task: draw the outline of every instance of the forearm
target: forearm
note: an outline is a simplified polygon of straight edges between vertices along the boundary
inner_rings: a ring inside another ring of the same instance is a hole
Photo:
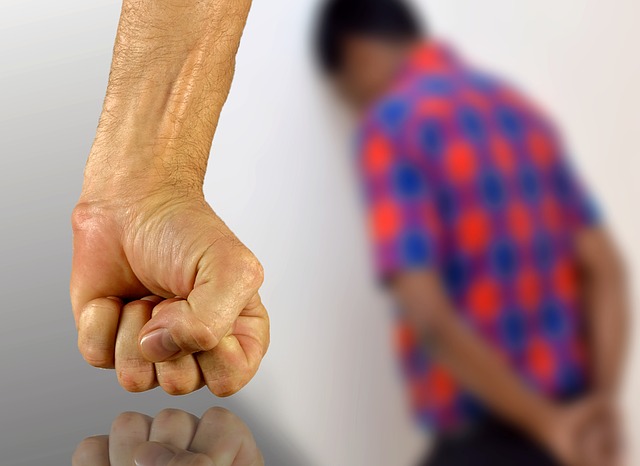
[[[458,381],[478,398],[495,414],[541,440],[544,435],[544,428],[555,413],[555,405],[533,391],[524,384],[499,353],[464,323],[454,310],[442,287],[432,284],[436,279],[432,277],[422,277],[421,283],[410,284],[408,279],[404,291],[402,285],[396,287],[397,295],[410,323],[428,347],[433,358],[448,368]]]
[[[160,184],[187,189],[200,190],[206,169],[209,152],[220,113],[229,91],[234,71],[235,57],[250,5],[250,0],[124,0],[114,51],[107,93],[96,137],[85,172],[85,192],[109,189]]]
[[[629,305],[626,275],[623,262],[614,242],[605,228],[591,228],[579,232],[576,239],[576,251],[579,267],[580,288],[584,306],[584,313],[591,360],[590,366],[594,391],[606,395],[615,395],[618,389],[627,349],[629,320]]]
[[[612,269],[609,273],[602,274],[589,280],[585,286],[586,308],[588,318],[589,340],[591,352],[592,381],[594,390],[605,395],[616,395],[619,388],[622,371],[626,357],[628,339],[629,313],[624,274]]]

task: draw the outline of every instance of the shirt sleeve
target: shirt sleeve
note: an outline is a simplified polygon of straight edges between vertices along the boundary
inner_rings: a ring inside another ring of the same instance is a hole
[[[441,255],[441,227],[434,195],[434,186],[430,182],[425,161],[409,154],[401,137],[386,130],[383,125],[374,122],[365,125],[360,134],[359,147],[358,168],[362,182],[370,236],[372,243],[374,259],[379,277],[384,283],[400,272],[418,269],[429,269],[438,265]]]
[[[598,226],[602,221],[601,214],[594,199],[585,187],[580,177],[574,169],[568,157],[564,156],[557,160],[552,173],[553,178],[552,182],[562,206],[564,216],[571,229],[575,231],[585,228]]]

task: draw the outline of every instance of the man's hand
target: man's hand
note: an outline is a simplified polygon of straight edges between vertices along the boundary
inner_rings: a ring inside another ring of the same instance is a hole
[[[73,214],[74,248],[71,284],[71,299],[79,335],[79,349],[86,360],[95,367],[116,368],[120,382],[129,391],[144,391],[158,383],[171,394],[190,393],[205,382],[215,394],[226,395],[236,392],[252,378],[266,350],[269,338],[267,314],[257,293],[262,281],[262,268],[251,252],[235,237],[204,200],[202,188],[213,136],[233,77],[237,49],[250,6],[250,0],[124,0],[106,97],[96,136],[87,164],[82,194]]]
[[[152,362],[158,363],[156,371],[160,385],[169,393],[182,394],[201,388],[200,368],[210,390],[219,395],[233,394],[247,383],[255,373],[267,348],[269,339],[269,320],[257,293],[262,281],[262,268],[254,256],[233,234],[202,199],[197,197],[180,198],[156,193],[132,202],[117,201],[81,202],[76,209],[73,216],[74,250],[71,286],[72,303],[79,335],[79,348],[85,360],[95,367],[118,369],[120,384],[132,391],[148,390],[156,385]]]
[[[177,410],[164,410],[153,419],[139,413],[123,413],[113,422],[110,435],[87,438],[79,444],[74,453],[72,462],[73,466],[160,466],[210,466],[260,466],[264,464],[264,460],[248,427],[232,413],[222,408],[212,408],[205,413],[200,420],[191,414]]]
[[[542,426],[538,436],[553,455],[565,466],[617,466],[621,464],[621,435],[616,416],[609,402],[605,399],[592,396],[568,405],[557,408],[555,414]]]

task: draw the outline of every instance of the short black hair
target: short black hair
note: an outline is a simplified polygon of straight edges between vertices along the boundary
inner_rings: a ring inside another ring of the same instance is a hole
[[[328,0],[320,8],[315,34],[315,44],[316,54],[322,68],[325,72],[330,73],[338,71],[342,63],[341,49],[343,40],[350,35],[366,35],[378,38],[394,40],[412,40],[417,39],[425,35],[421,22],[417,18],[410,6],[402,0]]]

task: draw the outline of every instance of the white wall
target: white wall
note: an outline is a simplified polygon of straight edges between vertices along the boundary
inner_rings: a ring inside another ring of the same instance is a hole
[[[208,199],[227,222],[264,262],[267,273],[264,295],[273,319],[272,347],[256,380],[239,396],[291,435],[295,443],[320,465],[403,465],[420,455],[424,445],[411,423],[389,344],[389,306],[373,285],[357,190],[351,171],[347,126],[318,80],[309,62],[307,35],[315,2],[311,0],[255,1],[238,60],[237,76],[215,140],[206,188]],[[640,261],[639,227],[636,201],[639,197],[637,135],[640,130],[640,62],[638,58],[640,3],[635,0],[563,0],[433,0],[419,3],[428,7],[432,27],[475,61],[509,77],[538,99],[559,120],[574,149],[580,168],[601,201],[632,265]],[[634,437],[640,436],[640,401],[632,394],[640,392],[640,350],[635,345],[625,404]],[[634,451],[635,464],[640,464],[640,452]]]

